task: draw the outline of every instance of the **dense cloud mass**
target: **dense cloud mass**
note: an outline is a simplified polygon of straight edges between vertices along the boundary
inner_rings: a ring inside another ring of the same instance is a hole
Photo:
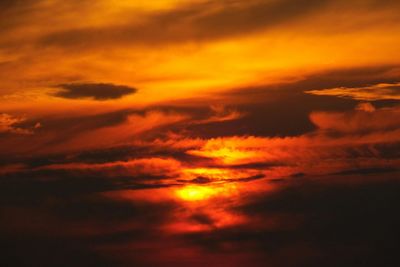
[[[390,0],[344,1],[233,0],[75,1],[0,1],[0,247],[0,266],[21,267],[41,266],[174,267],[187,266],[278,267],[399,266],[397,248],[400,178],[400,49],[399,2]]]
[[[86,98],[92,98],[95,100],[104,100],[117,99],[122,97],[126,95],[136,93],[137,89],[126,86],[115,85],[111,84],[101,83],[94,83],[92,84],[62,84],[57,87],[63,89],[55,94],[55,96],[59,97],[75,99]]]
[[[388,264],[396,262],[394,237],[397,233],[396,198],[400,160],[399,152],[400,138],[399,106],[397,102],[379,99],[369,103],[328,95],[310,94],[307,89],[318,89],[341,82],[345,85],[362,84],[381,79],[382,83],[395,78],[388,74],[393,68],[379,68],[314,75],[296,82],[232,90],[217,97],[230,102],[231,106],[219,106],[210,102],[206,104],[201,99],[143,109],[126,109],[93,115],[39,118],[47,126],[28,136],[35,141],[35,147],[17,145],[29,141],[23,136],[9,136],[5,144],[13,154],[2,154],[1,191],[4,236],[1,241],[10,248],[3,261],[15,266],[27,266],[39,257],[43,266],[50,266],[67,255],[77,255],[65,264],[86,265],[125,266],[133,263],[137,266],[164,266],[167,260],[173,265],[183,266],[190,263],[215,266],[228,262],[232,267],[250,263],[254,266],[313,266],[328,265],[376,266],[383,257]],[[34,249],[29,239],[45,229],[46,234],[37,239],[40,249]],[[164,242],[171,244],[169,252],[159,254]],[[142,253],[131,253],[142,244],[149,244]],[[25,215],[35,219],[33,224],[20,221]],[[24,260],[17,259],[18,250],[26,251]],[[38,152],[23,156],[18,154],[25,150]],[[188,250],[186,258],[178,256],[182,249]],[[288,131],[287,122],[295,124],[294,131]],[[62,225],[68,232],[59,233],[57,225]],[[51,259],[45,256],[45,250],[53,253]],[[23,235],[17,240],[14,235],[22,231]],[[289,111],[281,103],[291,104]],[[365,73],[369,73],[368,78],[359,79]],[[284,117],[287,121],[275,124]],[[199,203],[191,207],[192,200]],[[112,228],[104,229],[111,222]],[[109,246],[117,248],[113,253]],[[80,246],[74,246],[78,239]]]

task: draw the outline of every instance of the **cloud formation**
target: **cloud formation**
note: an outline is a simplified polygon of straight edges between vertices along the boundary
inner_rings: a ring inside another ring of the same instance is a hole
[[[333,113],[315,112],[310,115],[310,120],[320,128],[318,129],[342,133],[357,133],[359,134],[377,131],[387,131],[392,129],[398,129],[400,124],[400,109],[398,106],[379,109],[375,109],[373,105],[363,103],[363,105],[357,106],[355,112],[345,113]]]
[[[303,20],[307,21],[308,17],[318,17],[319,12],[327,12],[329,7],[339,8],[351,14],[356,13],[355,9],[362,10],[367,13],[372,8],[380,8],[384,10],[390,7],[398,8],[397,4],[392,1],[379,2],[373,1],[357,2],[350,4],[340,1],[325,0],[321,1],[309,1],[299,0],[295,2],[286,0],[253,0],[244,2],[226,0],[217,2],[211,1],[194,1],[189,4],[179,5],[162,11],[140,14],[139,18],[115,25],[103,27],[83,27],[47,34],[41,40],[40,45],[64,47],[92,47],[99,43],[103,45],[112,43],[116,44],[127,43],[132,44],[159,45],[192,41],[206,41],[217,39],[230,38],[253,33]],[[337,27],[341,28],[339,23]]]
[[[76,83],[72,84],[62,84],[57,86],[62,90],[53,94],[55,96],[64,98],[75,99],[89,98],[100,101],[117,99],[121,98],[127,95],[136,93],[138,89],[127,86],[117,85],[106,83]]]
[[[400,83],[384,83],[367,86],[364,87],[352,88],[343,87],[326,89],[306,91],[307,93],[317,95],[333,96],[345,98],[351,98],[356,100],[365,101],[391,100],[400,100]]]
[[[4,248],[0,261],[4,266],[101,266],[116,267],[175,266],[289,267],[340,266],[398,266],[397,250],[400,156],[400,109],[398,96],[400,68],[400,37],[399,2],[394,0],[219,0],[155,0],[151,1],[77,0],[0,0],[0,199],[0,246]]]
[[[356,178],[349,182],[349,178],[331,177],[337,182],[328,183],[323,179],[307,179],[300,181],[292,181],[273,192],[260,194],[249,198],[243,204],[233,208],[235,212],[240,212],[255,219],[250,223],[217,229],[204,233],[190,233],[183,235],[183,239],[213,254],[218,252],[228,254],[254,253],[260,256],[251,265],[256,266],[265,266],[265,261],[274,266],[341,266],[349,264],[353,266],[376,266],[384,262],[390,265],[398,263],[394,234],[398,232],[396,225],[400,218],[391,204],[399,200],[396,192],[399,188],[399,181],[393,175],[388,179],[379,179],[371,181],[362,181]]]
[[[47,35],[42,40],[42,45],[83,47],[91,46],[98,42],[105,43],[119,43],[124,42],[136,44],[159,45],[165,43],[172,43],[188,41],[197,41],[229,37],[247,34],[292,21],[307,15],[330,3],[330,0],[318,1],[307,1],[299,0],[295,5],[290,1],[285,0],[273,1],[266,1],[252,0],[245,3],[240,3],[236,1],[223,1],[218,3],[211,1],[199,1],[152,14],[146,14],[141,18],[139,23],[135,20],[124,24],[107,27],[73,29],[62,32],[62,31]]]
[[[15,261],[16,250],[24,251],[26,259],[32,259],[32,243],[25,241],[41,233],[35,244],[54,252],[56,260],[62,259],[74,247],[80,261],[71,260],[66,263],[78,266],[90,264],[113,266],[165,266],[166,261],[177,267],[191,264],[218,266],[228,263],[238,267],[254,262],[253,266],[262,266],[267,261],[278,267],[299,266],[320,266],[332,261],[342,266],[351,258],[361,259],[367,257],[374,265],[382,256],[393,262],[393,247],[398,218],[387,203],[397,203],[399,153],[400,131],[397,119],[398,105],[380,106],[369,103],[356,104],[352,101],[352,109],[342,110],[312,111],[309,115],[315,129],[293,136],[221,136],[217,138],[191,137],[187,130],[197,123],[203,127],[246,119],[250,110],[222,108],[176,107],[160,107],[156,110],[125,110],[82,118],[86,125],[80,125],[79,118],[55,118],[48,126],[57,129],[59,124],[69,125],[77,150],[69,153],[52,143],[53,153],[16,158],[21,166],[8,165],[8,171],[1,174],[0,201],[3,210],[1,243],[9,246],[9,251],[4,261]],[[82,148],[96,136],[111,136],[114,141],[135,134],[135,141],[103,147],[101,140],[92,143],[93,147]],[[47,259],[40,248],[34,254],[44,258],[42,266],[52,266],[54,259]],[[20,245],[10,246],[15,236],[22,236]],[[367,245],[379,238],[386,240],[377,246]],[[36,219],[28,223],[22,219],[27,214]],[[348,100],[333,97],[335,103]],[[188,251],[182,259],[182,249]],[[65,246],[54,246],[58,241]],[[141,253],[131,253],[139,248]]]
[[[27,121],[27,117],[14,116],[4,113],[0,113],[0,134],[3,133],[10,133],[24,135],[30,135],[34,133],[34,130],[41,127],[41,124],[39,123],[34,124],[32,127],[22,127],[22,124]]]

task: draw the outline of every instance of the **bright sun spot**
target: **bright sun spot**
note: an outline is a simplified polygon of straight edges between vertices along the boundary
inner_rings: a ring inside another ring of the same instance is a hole
[[[182,199],[188,201],[195,201],[204,200],[209,198],[215,194],[217,193],[216,190],[211,187],[203,186],[187,186],[177,191],[177,195]]]
[[[210,198],[218,195],[219,196],[226,196],[234,194],[235,191],[236,193],[236,185],[232,184],[228,185],[229,184],[223,184],[225,185],[215,186],[209,186],[189,185],[177,190],[176,193],[179,198],[186,201],[199,201],[206,200]]]
[[[227,147],[217,148],[212,147],[210,148],[206,148],[202,150],[191,150],[187,152],[188,154],[205,157],[218,159],[222,161],[223,163],[228,164],[233,164],[242,163],[259,156],[259,152],[257,151],[250,151],[242,150],[234,148]]]

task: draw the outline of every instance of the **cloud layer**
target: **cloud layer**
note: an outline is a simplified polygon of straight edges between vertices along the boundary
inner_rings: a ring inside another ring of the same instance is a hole
[[[399,266],[397,239],[399,235],[400,111],[399,92],[400,78],[400,37],[399,2],[391,0],[310,0],[222,0],[84,1],[38,0],[0,1],[0,228],[0,266],[77,266],[137,267],[223,266],[242,267]]]

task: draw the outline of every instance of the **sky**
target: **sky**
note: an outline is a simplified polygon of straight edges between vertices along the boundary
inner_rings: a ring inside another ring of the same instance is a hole
[[[94,266],[121,267],[174,266],[282,267],[395,266],[400,264],[398,253],[400,184],[400,2],[394,0],[122,0],[0,0],[0,248],[0,265],[13,267]]]

